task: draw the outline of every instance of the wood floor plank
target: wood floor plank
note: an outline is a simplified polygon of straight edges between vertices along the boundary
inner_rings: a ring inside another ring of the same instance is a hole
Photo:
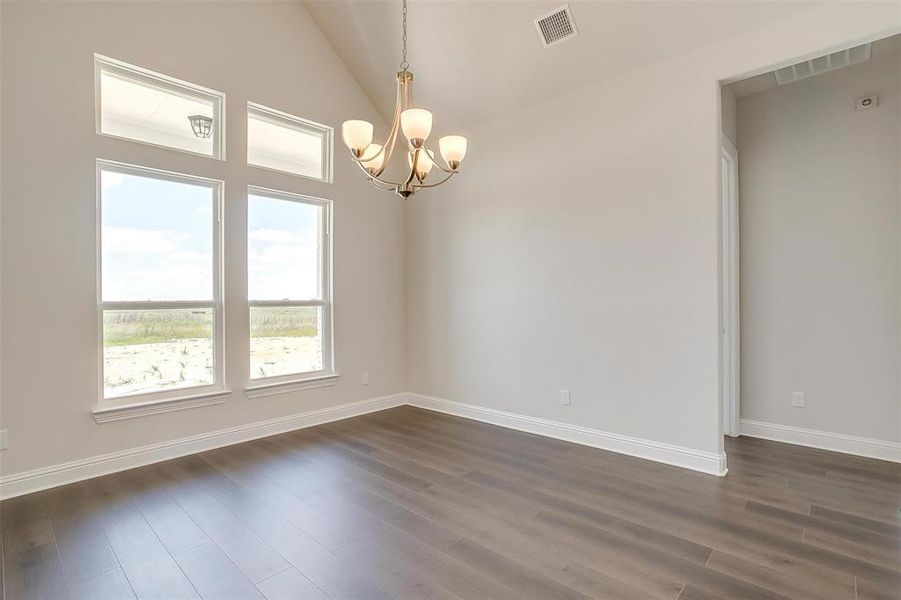
[[[231,560],[212,542],[208,542],[200,546],[186,550],[175,555],[175,558],[182,570],[202,597],[206,599],[232,599],[239,600],[257,598],[264,598],[251,582]]]
[[[38,546],[30,545],[16,552],[10,553],[4,552],[4,575],[5,597],[12,599],[23,598],[48,599],[68,598],[68,588],[55,545],[52,541]]]
[[[838,523],[846,525],[892,537],[901,537],[901,525],[895,525],[844,511],[834,510],[814,504],[811,508],[809,514],[813,516],[831,520]]]
[[[451,557],[439,549],[447,547],[459,538],[439,531],[438,526],[429,527],[431,523],[423,519],[408,532],[343,498],[336,496],[320,496],[307,500],[339,520],[362,532],[365,539],[377,544],[386,552],[421,572],[426,573],[438,583],[460,598],[471,599],[492,598],[503,599],[517,597],[513,591]],[[403,511],[398,510],[387,513],[394,517],[404,517]],[[407,519],[406,524],[415,522]]]
[[[46,545],[53,542],[52,528],[45,509],[45,494],[41,492],[13,499],[3,502],[0,506],[0,524],[2,524],[2,534],[3,551],[12,555],[24,551]]]
[[[721,551],[714,551],[706,565],[709,568],[773,591],[790,598],[817,600],[828,598],[835,600],[853,600],[855,596],[854,578],[826,578],[820,570],[805,569],[805,564],[795,564],[790,572],[769,568]]]
[[[203,531],[254,584],[289,568],[288,562],[268,545],[239,519],[237,518],[211,494],[212,488],[202,484],[199,489],[194,487],[194,478],[185,479],[184,485],[172,488],[170,492],[176,501],[187,514]],[[241,489],[236,486],[228,493]],[[205,477],[209,478],[209,472],[205,470]],[[218,483],[215,487],[222,490]]]
[[[328,600],[328,596],[295,568],[293,567],[257,584],[257,588],[263,593],[267,600]]]
[[[693,584],[687,583],[676,600],[727,600],[725,597],[711,593]]]
[[[862,578],[857,578],[856,581],[857,600],[898,600],[901,596],[898,586],[892,585],[887,585],[870,581]]]
[[[403,561],[396,561],[389,549],[368,541],[357,541],[349,544],[335,552],[348,564],[355,565],[362,575],[375,583],[388,594],[396,598],[412,598],[449,600],[458,599],[456,595],[411,567]]]
[[[219,500],[230,510],[316,586],[332,598],[369,598],[376,599],[389,597],[372,582],[359,575],[353,567],[272,511],[238,492],[224,495]]]
[[[104,505],[94,500],[82,482],[51,490],[46,493],[46,505],[64,572],[69,583],[71,584],[119,567],[119,563],[106,537],[101,518]],[[107,581],[102,578],[98,581]]]
[[[116,505],[111,502],[112,510],[105,511],[102,517],[104,529],[123,571],[136,595],[140,598],[199,598],[199,595],[134,505],[127,503]],[[92,485],[112,485],[112,479],[88,481]]]
[[[100,573],[74,583],[70,583],[71,597],[75,600],[125,600],[137,598],[123,571],[119,567]]]
[[[173,554],[201,545],[209,541],[208,537],[168,492],[169,483],[156,467],[145,469],[139,469],[140,473],[127,480],[132,487],[140,492],[133,496],[133,502],[169,552]]]
[[[447,553],[468,565],[483,572],[496,579],[527,597],[573,599],[588,598],[588,596],[532,570],[517,562],[464,538],[457,541],[447,549]]]

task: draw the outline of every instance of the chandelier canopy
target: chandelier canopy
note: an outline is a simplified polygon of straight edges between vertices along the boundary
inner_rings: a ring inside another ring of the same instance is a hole
[[[407,51],[407,0],[403,0],[403,43],[401,71],[396,74],[397,94],[395,112],[383,144],[373,143],[373,124],[364,120],[348,120],[342,124],[342,135],[344,142],[351,151],[352,159],[366,175],[368,180],[376,187],[383,190],[392,191],[405,198],[413,194],[420,189],[435,187],[445,182],[458,172],[467,149],[467,139],[459,135],[448,135],[438,139],[438,149],[447,167],[435,160],[435,152],[427,146],[427,141],[432,129],[432,112],[421,108],[415,108],[412,99],[412,88],[413,74],[408,70]],[[395,182],[382,177],[395,149],[398,137],[401,132],[406,141],[407,166],[409,172],[403,181]],[[426,179],[434,166],[446,175],[438,181],[425,183]]]

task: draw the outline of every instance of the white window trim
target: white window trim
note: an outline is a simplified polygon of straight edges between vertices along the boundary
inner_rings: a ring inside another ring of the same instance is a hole
[[[246,388],[246,396],[251,399],[311,389],[334,386],[337,382],[339,376],[336,374],[327,375],[305,378],[306,379],[278,382],[264,383],[257,385],[251,385]],[[263,381],[261,378],[254,381]]]
[[[331,200],[252,185],[247,187],[247,197],[245,222],[249,224],[250,196],[257,195],[275,199],[314,205],[322,208],[320,226],[324,239],[322,245],[322,265],[320,286],[322,290],[322,298],[318,300],[284,300],[272,301],[254,300],[249,297],[249,288],[246,293],[248,310],[253,307],[290,307],[319,306],[322,310],[322,370],[270,377],[254,378],[250,372],[248,362],[248,385],[246,389],[249,398],[266,396],[315,387],[322,387],[334,384],[338,376],[335,363],[333,289],[332,241],[333,204]],[[246,235],[245,255],[249,255],[249,235]],[[250,340],[250,333],[248,329],[248,345]],[[309,385],[312,381],[318,385]]]
[[[226,137],[226,97],[224,93],[98,54],[94,54],[95,90],[95,121],[96,133],[102,136],[193,155],[225,161],[226,157],[225,141]],[[106,71],[116,75],[150,85],[164,90],[170,93],[191,99],[203,97],[213,103],[213,153],[209,154],[103,132],[101,118],[101,71]]]
[[[101,159],[96,160],[96,277],[97,311],[98,401],[93,411],[96,421],[102,422],[223,402],[230,391],[226,389],[224,311],[223,300],[223,229],[224,185],[222,181]],[[102,288],[102,186],[101,177],[104,170],[208,187],[214,191],[213,212],[213,298],[209,301],[103,301]],[[134,394],[106,398],[104,381],[103,310],[173,309],[209,307],[213,312],[213,359],[215,367],[215,382],[209,385],[186,387],[157,392]]]
[[[251,167],[289,175],[313,181],[331,184],[333,183],[333,159],[334,129],[330,126],[306,119],[259,104],[247,101],[247,119],[249,119],[252,112],[256,116],[285,127],[299,130],[325,133],[322,154],[323,177],[313,177],[285,170],[249,162],[249,139],[247,145],[245,155],[246,164]]]

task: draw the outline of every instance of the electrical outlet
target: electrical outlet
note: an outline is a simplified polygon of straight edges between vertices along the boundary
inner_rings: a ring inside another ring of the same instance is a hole
[[[8,447],[8,430],[4,429],[0,431],[0,450],[6,450]]]
[[[571,406],[571,394],[570,390],[560,390],[560,404],[563,406]]]
[[[792,407],[806,408],[806,396],[804,392],[792,392]]]
[[[368,372],[364,372],[363,374],[362,372],[362,385],[369,385],[370,381],[370,377]]]

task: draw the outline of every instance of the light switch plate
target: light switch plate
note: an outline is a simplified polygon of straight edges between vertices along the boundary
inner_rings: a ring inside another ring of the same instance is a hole
[[[571,394],[570,390],[560,390],[560,404],[563,406],[571,406]]]
[[[792,392],[792,406],[802,408],[806,407],[806,396],[804,392]]]

